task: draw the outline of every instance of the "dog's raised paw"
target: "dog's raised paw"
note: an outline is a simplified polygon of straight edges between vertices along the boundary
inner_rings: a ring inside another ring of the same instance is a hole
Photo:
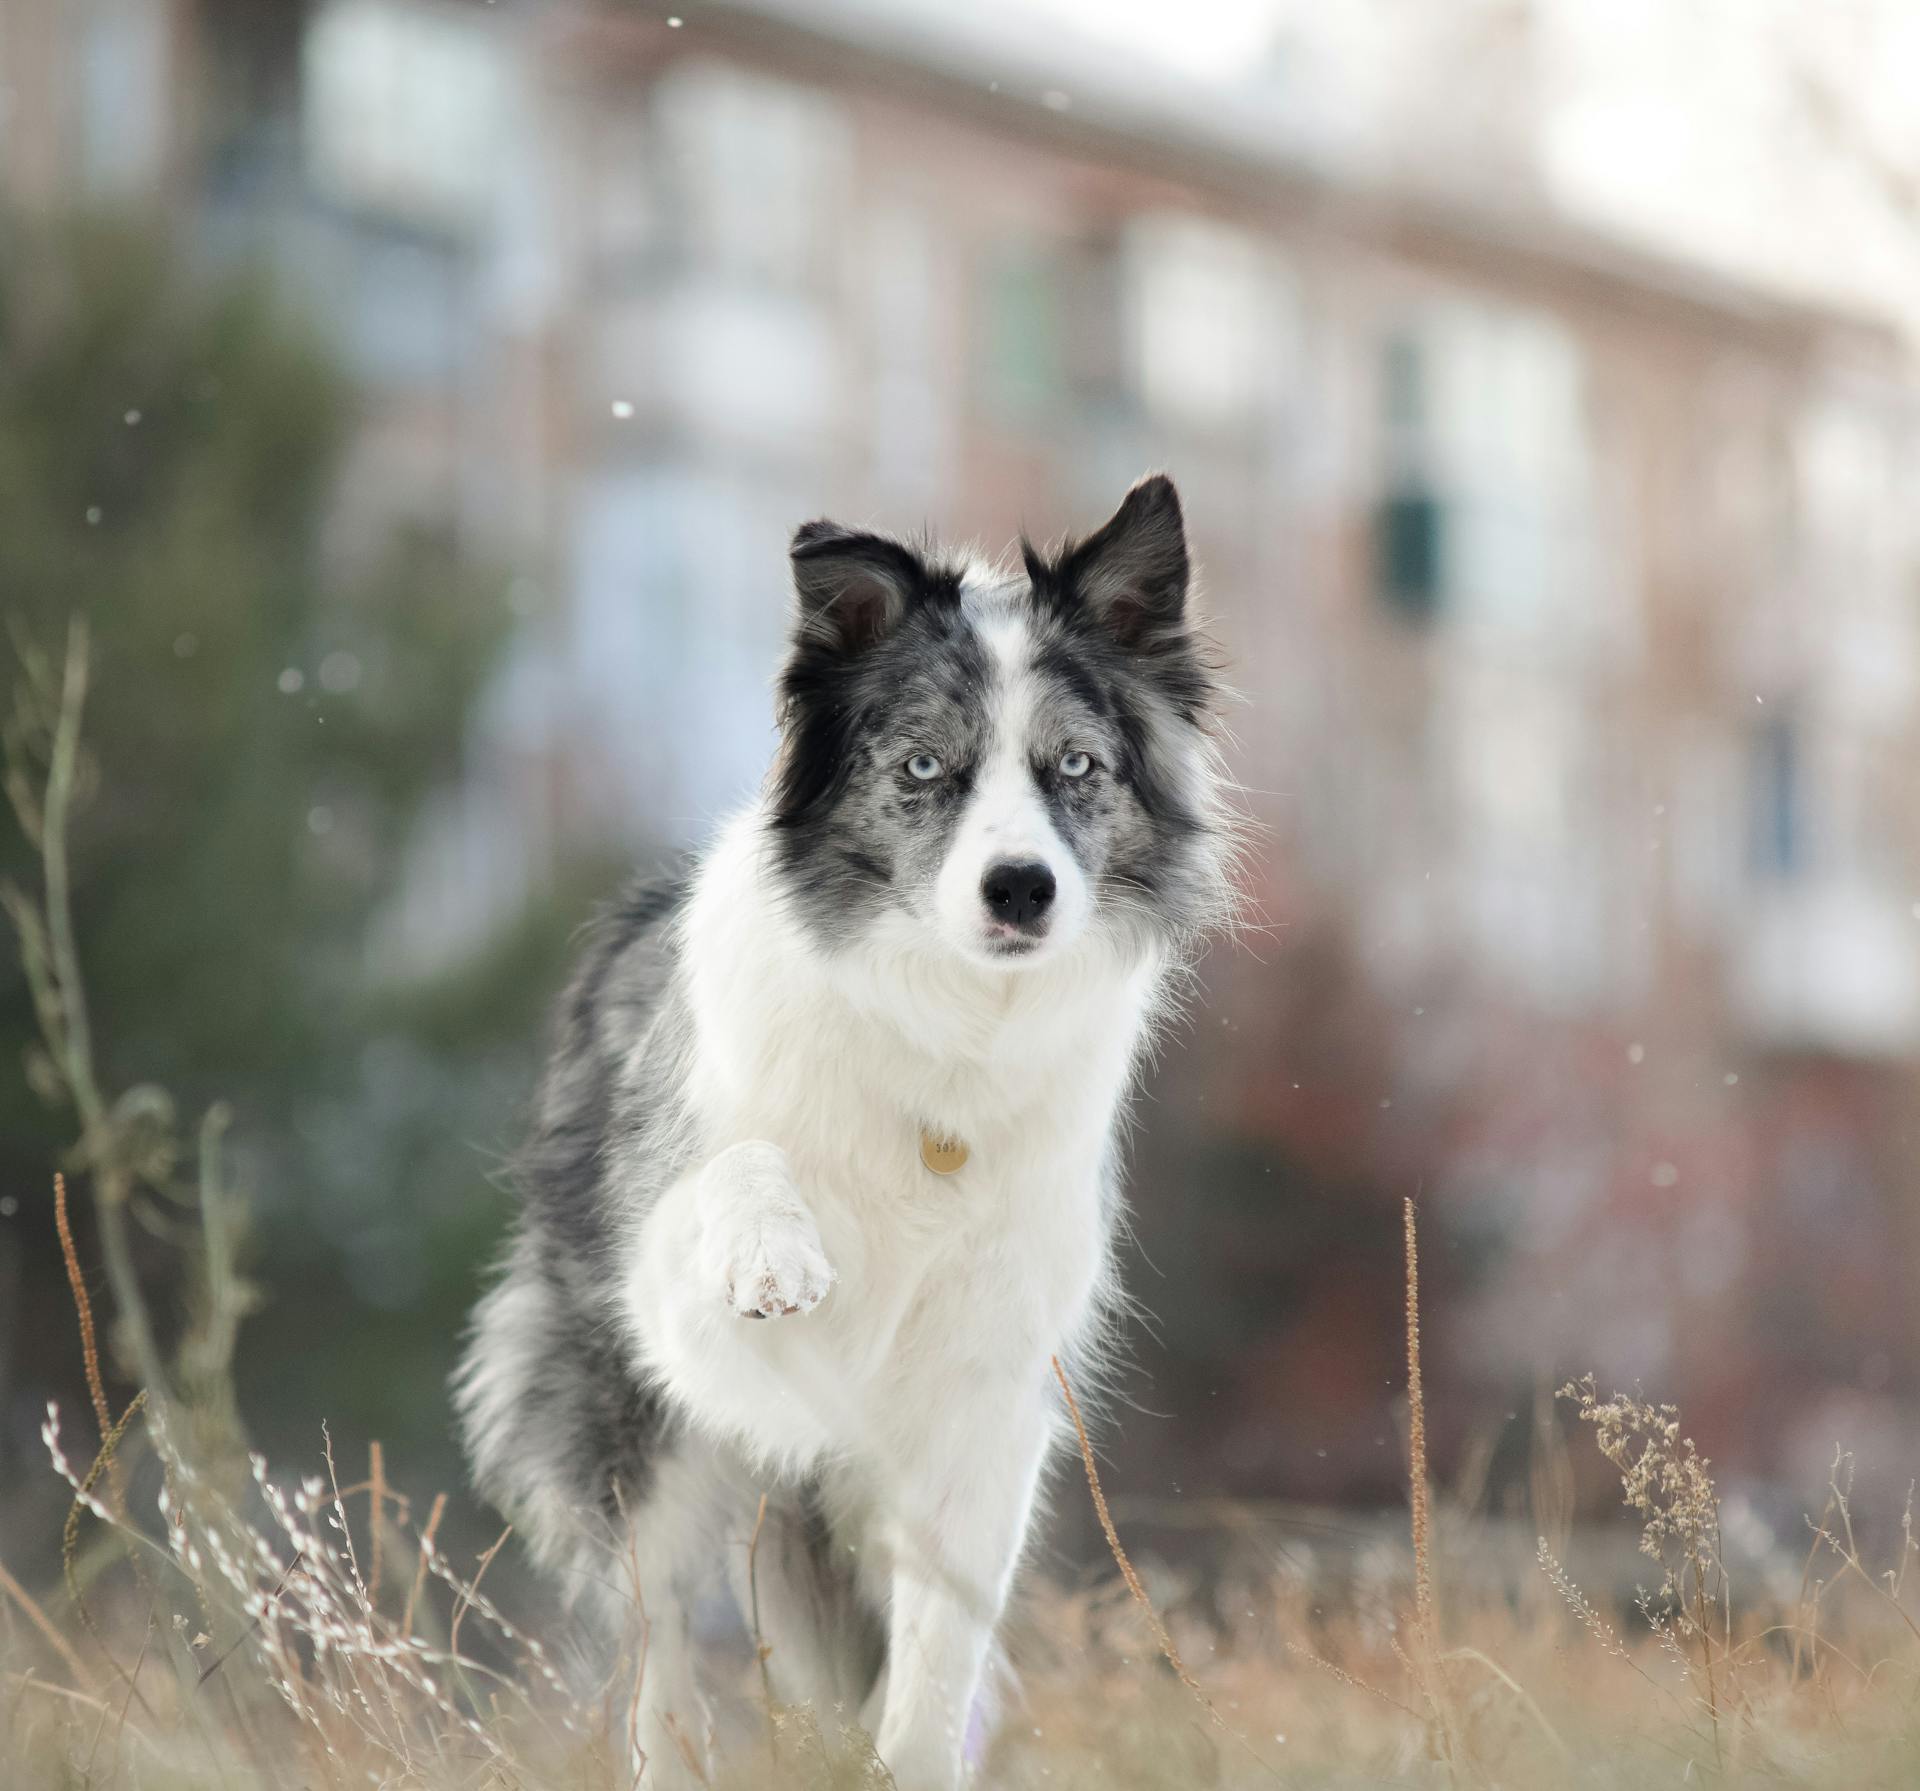
[[[836,1279],[810,1217],[782,1215],[761,1222],[735,1240],[725,1268],[726,1297],[733,1310],[742,1317],[763,1319],[806,1314],[820,1305]]]
[[[785,1154],[771,1142],[750,1139],[727,1148],[707,1166],[703,1191],[704,1217],[702,1241],[707,1286],[723,1289],[728,1306],[739,1316],[765,1319],[811,1312],[826,1296],[836,1279],[812,1216],[795,1186]]]

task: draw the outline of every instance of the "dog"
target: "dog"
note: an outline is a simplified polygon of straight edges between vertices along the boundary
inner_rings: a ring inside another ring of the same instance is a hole
[[[647,1651],[631,1725],[645,1784],[699,1780],[712,1742],[688,1624],[695,1603],[723,1581],[757,1630],[774,1696],[863,1722],[901,1791],[949,1791],[961,1781],[1001,1618],[1063,1425],[1053,1360],[1094,1378],[1112,1349],[1123,1136],[1130,1088],[1200,943],[1229,915],[1233,827],[1214,736],[1223,691],[1190,603],[1190,554],[1175,486],[1159,474],[1140,481],[1098,532],[1000,568],[819,520],[791,538],[794,621],[778,688],[779,749],[762,792],[681,879],[635,888],[603,922],[565,996],[518,1181],[523,1204],[501,1277],[477,1306],[455,1398],[477,1485],[610,1628],[644,1609]]]

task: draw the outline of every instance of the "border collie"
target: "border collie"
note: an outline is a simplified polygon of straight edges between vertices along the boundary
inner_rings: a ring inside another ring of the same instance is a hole
[[[722,1577],[758,1627],[775,1696],[863,1720],[902,1791],[947,1791],[964,1774],[968,1729],[1062,1420],[1050,1357],[1096,1376],[1115,1307],[1121,1137],[1131,1083],[1184,964],[1229,908],[1229,817],[1210,732],[1220,693],[1189,605],[1189,556],[1175,487],[1154,475],[1092,536],[996,569],[822,521],[800,527],[790,549],[797,608],[779,690],[780,747],[763,791],[680,882],[637,888],[605,922],[566,995],[518,1182],[525,1204],[501,1279],[479,1304],[456,1395],[478,1486],[519,1524],[545,1566],[593,1593],[609,1623],[644,1609],[647,1653],[632,1724],[647,1784],[702,1777],[711,1738],[695,1678],[689,1611]]]

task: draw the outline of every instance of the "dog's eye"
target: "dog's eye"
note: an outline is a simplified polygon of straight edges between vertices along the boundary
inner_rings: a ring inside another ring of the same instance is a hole
[[[939,777],[943,769],[941,761],[934,755],[922,752],[907,760],[906,768],[910,776],[920,782],[929,782]]]
[[[1074,750],[1064,754],[1059,762],[1059,769],[1061,774],[1071,779],[1084,778],[1092,768],[1092,758],[1084,751]]]

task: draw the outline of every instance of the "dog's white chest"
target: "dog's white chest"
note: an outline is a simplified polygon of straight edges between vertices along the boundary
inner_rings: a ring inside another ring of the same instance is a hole
[[[1107,1251],[1103,1180],[1107,1140],[1124,1085],[1124,1059],[1104,1086],[1087,1086],[1083,1073],[1047,1078],[994,1065],[959,1069],[896,1048],[847,1052],[857,1071],[816,1088],[807,1110],[790,1113],[786,1146],[840,1278],[834,1294],[816,1315],[854,1381],[896,1384],[922,1367],[937,1381],[955,1359],[976,1364],[1045,1356],[1083,1319]]]
[[[1041,1382],[1049,1354],[1066,1346],[1096,1310],[1110,1257],[1109,1141],[1158,984],[1158,967],[1095,950],[1043,972],[988,978],[910,959],[819,958],[777,927],[756,933],[736,908],[713,908],[696,922],[688,1093],[704,1157],[751,1139],[778,1148],[831,1271],[830,1292],[768,1322],[740,1321],[662,1272],[635,1307],[650,1362],[693,1408],[726,1425],[756,1453],[797,1464],[829,1453],[898,1453],[969,1384]]]

